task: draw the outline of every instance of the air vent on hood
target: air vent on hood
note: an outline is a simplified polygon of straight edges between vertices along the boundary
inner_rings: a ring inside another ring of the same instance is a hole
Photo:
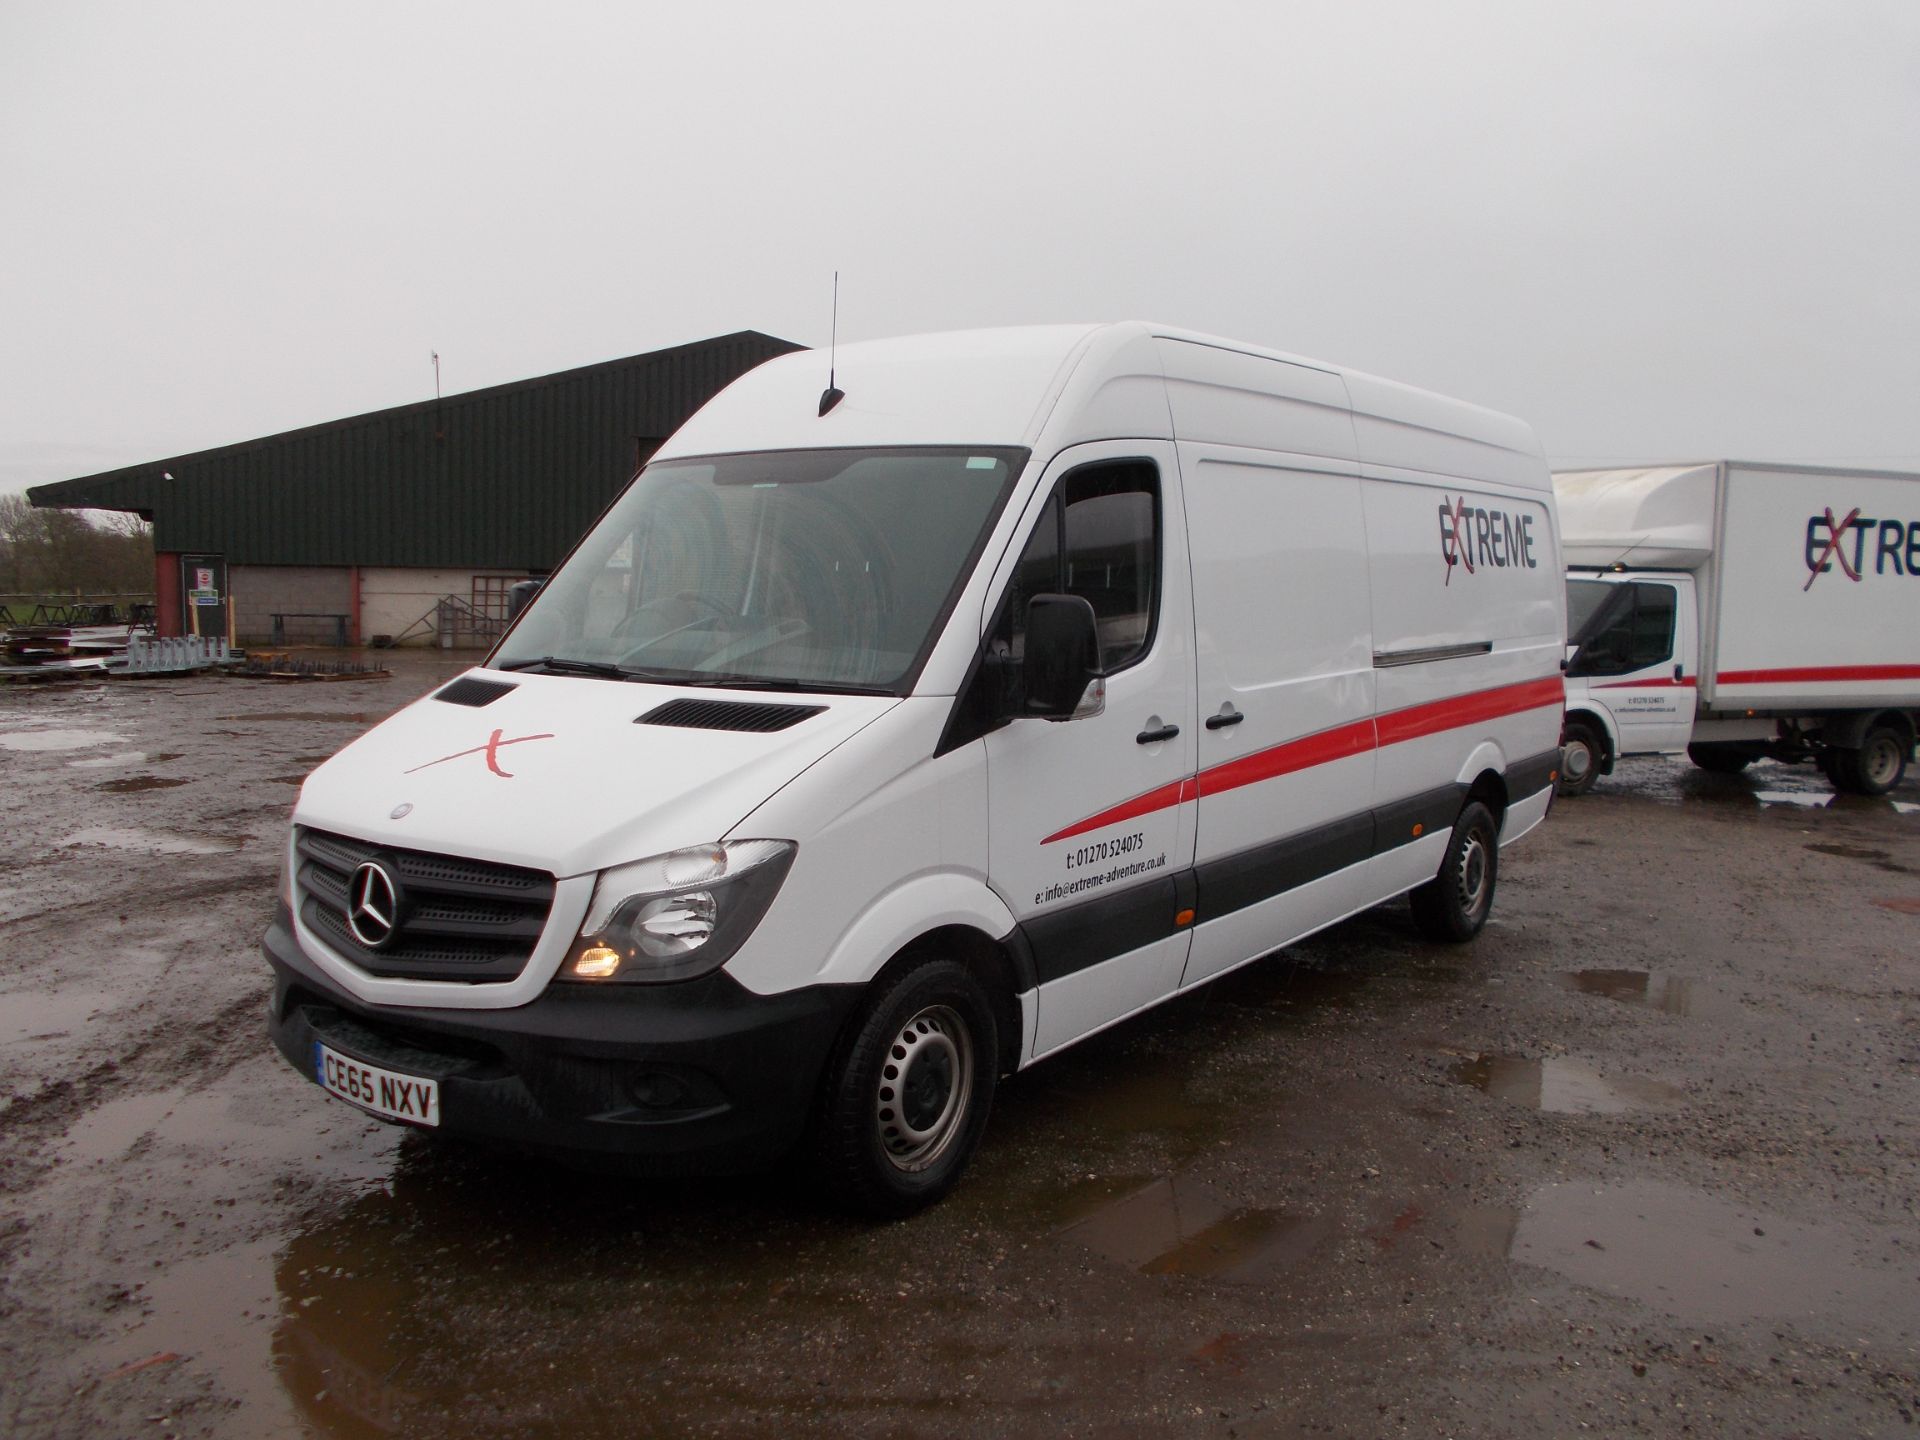
[[[477,708],[485,706],[518,688],[515,684],[468,676],[455,680],[434,694],[433,698],[450,703]]]
[[[675,699],[637,718],[634,723],[689,728],[766,733],[783,730],[825,710],[828,707],[706,699]]]

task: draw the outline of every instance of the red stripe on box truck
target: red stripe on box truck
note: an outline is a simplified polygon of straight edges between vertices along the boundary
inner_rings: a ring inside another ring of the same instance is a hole
[[[1715,677],[1718,685],[1798,684],[1832,682],[1864,682],[1920,679],[1920,665],[1883,665],[1801,667],[1795,668],[1723,671]]]

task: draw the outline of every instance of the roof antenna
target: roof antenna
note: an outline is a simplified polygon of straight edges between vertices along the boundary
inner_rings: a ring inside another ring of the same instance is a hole
[[[818,415],[823,417],[844,398],[844,393],[835,384],[835,363],[837,355],[837,309],[838,273],[836,269],[833,278],[833,297],[829,384],[820,397]]]

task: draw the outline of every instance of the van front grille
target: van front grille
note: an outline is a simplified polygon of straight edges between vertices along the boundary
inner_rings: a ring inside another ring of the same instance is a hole
[[[383,977],[503,984],[519,976],[545,928],[554,895],[553,877],[531,869],[386,846],[326,832],[304,829],[297,831],[297,887],[302,921],[331,947],[367,973]],[[361,909],[357,935],[351,914],[356,908],[355,877],[366,867],[376,867],[385,877],[367,876],[372,910]]]

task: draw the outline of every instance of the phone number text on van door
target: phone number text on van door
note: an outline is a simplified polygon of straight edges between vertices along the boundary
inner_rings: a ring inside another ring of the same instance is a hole
[[[1071,871],[1116,858],[1140,850],[1145,844],[1143,832],[1134,832],[1101,840],[1066,851],[1065,868]]]

